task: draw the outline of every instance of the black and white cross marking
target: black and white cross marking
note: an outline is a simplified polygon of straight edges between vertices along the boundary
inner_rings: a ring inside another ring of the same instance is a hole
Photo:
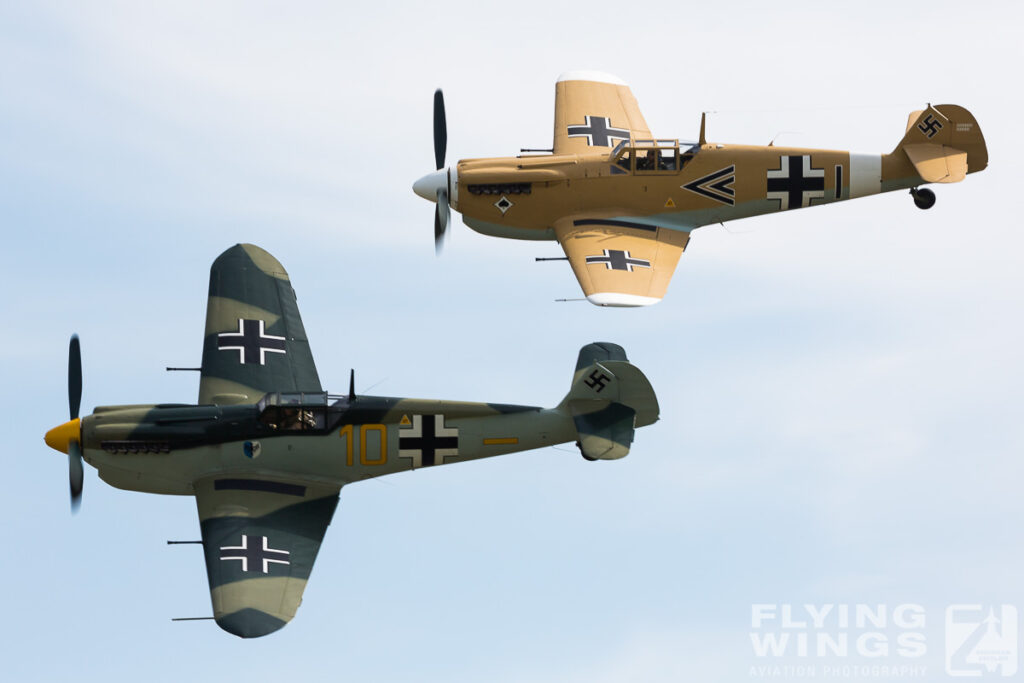
[[[239,319],[239,328],[237,332],[227,332],[218,334],[218,350],[237,350],[239,354],[239,363],[244,364],[251,364],[258,363],[265,366],[267,352],[286,354],[286,338],[281,336],[266,335],[264,330],[265,324],[263,320]]]
[[[444,426],[445,415],[413,415],[411,425],[399,428],[399,457],[411,458],[413,469],[443,463],[445,457],[458,455],[458,429]]]
[[[585,261],[588,265],[605,263],[606,269],[613,270],[625,270],[632,273],[635,267],[651,268],[651,262],[647,260],[631,257],[629,251],[604,249],[603,255],[587,256]]]
[[[811,167],[811,155],[806,155],[780,156],[780,168],[767,170],[767,198],[780,201],[780,210],[810,206],[811,199],[824,197],[825,179],[824,168],[815,169]]]
[[[943,128],[943,124],[932,116],[931,114],[928,114],[922,122],[916,127],[930,139],[935,136],[940,129]]]
[[[681,186],[682,188],[731,206],[735,204],[735,190],[733,186],[736,179],[735,166],[731,165]]]
[[[242,534],[241,546],[223,546],[219,548],[221,561],[234,560],[240,560],[242,572],[259,571],[265,574],[269,572],[270,563],[289,565],[290,551],[269,548],[267,536],[246,535]]]
[[[612,140],[630,140],[630,130],[611,127],[610,118],[604,117],[585,115],[585,124],[568,125],[568,137],[586,137],[588,146],[613,147]]]
[[[595,390],[596,393],[600,393],[606,386],[606,383],[610,381],[611,377],[598,370],[594,370],[584,382],[587,386]]]

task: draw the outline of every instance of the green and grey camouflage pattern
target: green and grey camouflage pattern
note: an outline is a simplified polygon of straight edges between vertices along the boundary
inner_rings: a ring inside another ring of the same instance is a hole
[[[166,404],[97,407],[92,414],[57,427],[47,434],[47,444],[66,453],[78,448],[104,481],[121,489],[196,497],[215,620],[223,629],[242,637],[259,637],[279,629],[294,616],[343,486],[362,480],[414,469],[456,463],[575,441],[587,460],[618,460],[629,452],[636,429],[658,420],[658,403],[651,385],[618,345],[603,342],[585,345],[580,351],[568,394],[555,408],[483,403],[329,394],[322,390],[288,275],[277,259],[254,245],[236,245],[220,256],[212,266],[198,405]]]

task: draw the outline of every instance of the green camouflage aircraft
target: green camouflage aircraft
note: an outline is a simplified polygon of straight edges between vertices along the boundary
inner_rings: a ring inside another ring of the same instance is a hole
[[[288,275],[277,259],[256,246],[244,244],[230,248],[212,264],[198,404],[106,405],[79,419],[82,385],[80,346],[77,336],[71,338],[69,366],[70,421],[47,432],[46,444],[69,455],[72,507],[76,509],[81,497],[84,458],[106,482],[121,489],[196,497],[214,616],[221,628],[243,638],[259,637],[280,629],[294,616],[343,485],[396,472],[488,457],[575,441],[587,460],[615,460],[628,454],[635,430],[658,420],[658,402],[649,382],[615,343],[592,343],[581,348],[568,395],[554,408],[467,402],[356,396],[351,379],[348,395],[332,396],[322,389]]]

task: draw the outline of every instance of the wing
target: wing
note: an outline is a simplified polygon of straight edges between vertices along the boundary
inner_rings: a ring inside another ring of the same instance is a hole
[[[556,84],[553,154],[566,154],[594,152],[594,148],[613,147],[621,140],[648,139],[652,137],[635,98],[626,84],[615,76],[589,71],[575,71],[562,74]]]
[[[285,269],[272,255],[254,245],[239,244],[222,253],[212,265],[211,271],[199,395],[199,404],[222,404],[253,403],[269,391],[294,392],[321,392],[321,386],[297,305],[295,294]]]
[[[295,615],[327,527],[331,520],[338,501],[339,487],[248,478],[215,477],[196,482],[196,496],[214,616],[220,628],[244,638],[259,637],[280,629]]]
[[[587,298],[591,303],[604,306],[641,306],[655,304],[663,298],[680,256],[689,241],[689,233],[680,231],[611,219],[582,219],[577,217],[564,219],[555,224],[556,235]]]

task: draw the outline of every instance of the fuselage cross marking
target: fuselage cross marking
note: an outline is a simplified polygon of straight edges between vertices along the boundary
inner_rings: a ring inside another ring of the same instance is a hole
[[[444,415],[414,415],[411,427],[399,429],[399,456],[412,458],[413,468],[443,464],[445,457],[458,455],[458,429],[444,426]]]
[[[823,168],[816,169],[811,167],[811,155],[806,155],[780,156],[780,168],[767,170],[767,199],[777,199],[780,203],[779,209],[784,210],[809,206],[811,199],[824,197],[825,180]]]

